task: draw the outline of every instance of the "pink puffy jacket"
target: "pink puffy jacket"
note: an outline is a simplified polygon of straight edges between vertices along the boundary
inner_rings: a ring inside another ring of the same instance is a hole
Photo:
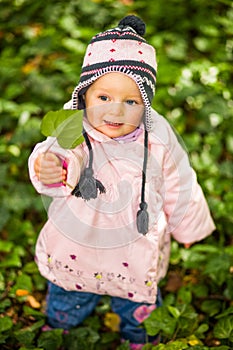
[[[152,111],[154,118],[153,130],[149,134],[149,153],[146,177],[146,186],[145,199],[148,204],[149,220],[149,232],[145,235],[138,234],[136,223],[136,214],[139,208],[141,190],[144,147],[144,135],[143,131],[135,141],[120,142],[109,138],[95,130],[84,120],[84,125],[92,144],[94,159],[93,167],[96,178],[100,180],[106,189],[106,193],[99,194],[97,198],[85,201],[72,195],[70,186],[48,187],[40,182],[34,172],[34,162],[38,155],[47,151],[53,152],[68,163],[67,183],[74,187],[77,183],[88,158],[88,151],[85,143],[72,150],[61,149],[55,138],[51,137],[36,146],[29,159],[30,178],[37,191],[53,198],[48,210],[48,220],[40,233],[36,246],[36,258],[41,274],[52,282],[67,290],[82,291],[121,297],[140,302],[155,303],[158,281],[165,276],[169,261],[171,234],[179,243],[191,243],[203,239],[215,229],[203,192],[197,182],[195,173],[191,167],[186,153],[180,145],[172,129],[163,117]]]

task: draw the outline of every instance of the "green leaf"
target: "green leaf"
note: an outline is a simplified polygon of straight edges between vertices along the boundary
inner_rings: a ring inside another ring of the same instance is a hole
[[[189,304],[181,304],[183,305],[179,305],[180,311],[181,311],[181,315],[182,317],[193,321],[197,319],[197,313],[196,313],[194,308]]]
[[[217,256],[212,257],[214,258],[209,259],[204,270],[204,274],[207,275],[211,276],[211,277],[219,286],[223,284],[225,281],[230,269],[231,265],[231,258],[229,255],[225,254],[221,254]]]
[[[220,301],[216,300],[205,300],[201,305],[201,310],[208,314],[209,316],[213,316],[220,312],[222,305],[222,303]]]
[[[22,273],[22,274],[18,276],[16,283],[12,289],[12,292],[15,293],[17,289],[23,289],[29,291],[31,293],[33,288],[32,281],[31,277],[29,275],[25,274]]]
[[[40,320],[36,322],[30,326],[25,329],[26,330],[33,332],[34,332],[39,329],[44,325],[44,320]]]
[[[78,145],[82,143],[84,139],[82,133],[83,126],[82,125],[82,119],[83,111],[73,110],[60,110],[56,111],[51,111],[46,114],[42,120],[41,129],[42,134],[47,137],[50,136],[56,137],[58,142],[60,146],[67,149],[74,148]]]
[[[130,347],[130,344],[128,340],[124,342],[116,348],[118,349],[116,350],[129,350],[130,349],[129,345]]]
[[[145,327],[148,334],[152,336],[157,335],[160,331],[165,335],[171,337],[173,334],[175,330],[177,324],[177,320],[169,314],[167,307],[163,306],[161,306],[153,311],[150,315],[144,322]],[[160,321],[163,320],[163,322]]]
[[[218,246],[214,246],[209,244],[197,244],[192,247],[191,248],[192,251],[205,253],[206,255],[207,253],[218,254],[219,252],[219,248]]]
[[[38,330],[44,325],[44,321],[42,320],[36,322],[30,326],[19,330],[14,332],[14,335],[19,342],[23,345],[28,346],[33,345],[33,341],[36,336],[36,330]]]
[[[228,317],[221,318],[215,326],[214,329],[214,335],[216,338],[223,339],[231,339],[232,342],[233,340],[233,316],[226,316]]]
[[[41,334],[38,340],[38,344],[37,345],[45,350],[57,350],[62,344],[62,339],[63,329],[53,329],[55,330],[45,332]]]
[[[36,319],[36,317],[40,318],[44,318],[47,316],[42,312],[38,311],[26,305],[24,305],[23,308],[24,314],[28,316],[28,315],[30,316],[34,316]]]
[[[38,268],[35,262],[34,261],[30,261],[32,262],[29,262],[26,264],[25,265],[23,268],[23,272],[26,273],[30,274],[34,274],[38,272]]]
[[[1,272],[0,275],[0,291],[4,291],[5,287],[5,279],[3,274]]]
[[[5,344],[7,339],[8,337],[9,339],[9,336],[6,332],[5,334],[1,333],[0,334],[0,344]]]
[[[184,286],[180,288],[178,292],[178,298],[179,302],[181,302],[187,304],[191,303],[192,299],[192,294],[189,288],[190,287],[186,287]]]
[[[207,324],[201,324],[196,331],[196,333],[202,333],[206,332],[209,328],[209,325]]]
[[[202,297],[207,297],[208,295],[208,286],[204,284],[199,284],[197,285],[193,285],[192,287],[192,291],[195,296],[199,298]]]
[[[204,337],[203,334],[204,333],[208,331],[209,327],[209,325],[204,323],[200,325],[195,331],[195,335],[199,337],[200,339],[200,337]]]
[[[160,344],[156,345],[156,346],[151,349],[153,350],[165,350],[166,349],[166,345],[164,344]]]
[[[12,250],[13,246],[13,243],[12,242],[4,241],[1,240],[0,243],[0,251],[3,252],[8,253]]]
[[[109,345],[113,343],[114,341],[119,340],[119,333],[113,332],[108,332],[106,333],[102,333],[101,336],[101,344],[109,344]]]
[[[166,345],[165,349],[168,350],[181,350],[189,348],[189,347],[185,340],[184,341],[180,340],[177,340],[173,341],[169,344]]]
[[[92,330],[97,331],[101,328],[101,323],[100,319],[98,315],[93,315],[89,317],[84,320],[83,324],[86,326],[90,327]]]
[[[8,330],[12,328],[13,324],[13,322],[10,317],[6,316],[1,318],[0,319],[0,332],[3,332]]]
[[[21,258],[16,248],[14,248],[13,252],[7,255],[6,259],[0,262],[0,267],[4,268],[4,267],[8,268],[9,267],[21,267],[22,265]]]
[[[68,349],[80,350],[78,349],[86,350],[95,349],[94,345],[99,341],[100,337],[99,333],[93,330],[89,327],[80,327],[75,329],[75,328],[70,330],[68,335],[65,339],[65,344]]]
[[[11,306],[11,300],[9,298],[5,298],[7,299],[2,299],[4,300],[0,301],[0,313],[1,313]]]
[[[36,335],[36,333],[34,333],[29,330],[18,330],[20,331],[15,331],[14,334],[15,338],[17,339],[19,343],[23,345],[28,346],[32,345],[34,339]]]
[[[225,310],[220,314],[216,316],[216,319],[218,319],[228,315],[233,314],[233,306],[231,306]]]
[[[168,309],[172,316],[177,319],[179,318],[181,313],[180,312],[177,308],[172,306],[168,306]]]

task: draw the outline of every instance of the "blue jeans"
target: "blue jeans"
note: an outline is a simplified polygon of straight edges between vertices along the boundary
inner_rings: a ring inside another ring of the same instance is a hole
[[[67,291],[49,282],[47,298],[47,312],[48,322],[52,327],[57,328],[69,329],[78,325],[84,321],[93,311],[101,298],[101,296],[93,293],[71,291]],[[121,320],[120,327],[121,337],[135,343],[145,343],[148,341],[152,341],[156,339],[156,337],[148,337],[144,328],[138,327],[140,323],[134,316],[135,310],[142,306],[150,306],[152,304],[140,303],[117,297],[111,297],[111,307],[113,312],[119,315]],[[156,307],[161,306],[162,302],[160,292],[159,290],[157,297]]]

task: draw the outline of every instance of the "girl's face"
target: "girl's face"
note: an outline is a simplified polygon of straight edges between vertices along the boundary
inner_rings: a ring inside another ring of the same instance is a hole
[[[97,130],[111,138],[116,138],[128,134],[136,129],[139,125],[142,119],[144,112],[144,106],[140,92],[134,80],[121,73],[109,73],[97,79],[88,89],[85,95],[86,111],[87,118],[90,124]]]

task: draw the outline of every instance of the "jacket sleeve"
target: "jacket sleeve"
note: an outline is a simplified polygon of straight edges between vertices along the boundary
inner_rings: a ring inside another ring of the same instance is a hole
[[[74,188],[79,180],[81,172],[83,168],[87,158],[85,153],[81,145],[77,147],[73,150],[64,149],[59,146],[55,137],[48,137],[46,140],[36,145],[28,160],[29,174],[30,179],[37,192],[52,197],[62,197],[70,195],[72,188]],[[35,172],[34,168],[34,164],[37,157],[41,154],[46,152],[51,152],[55,154],[63,161],[67,164],[67,177],[66,181],[67,185],[61,184],[57,186],[52,186],[43,184],[38,178]]]
[[[167,123],[166,128],[167,141],[164,146],[165,150],[163,164],[163,185],[164,209],[168,222],[168,230],[179,243],[192,243],[200,240],[211,234],[215,227],[207,203],[200,185],[198,184],[196,174],[190,165],[187,154],[179,142],[171,127]]]

